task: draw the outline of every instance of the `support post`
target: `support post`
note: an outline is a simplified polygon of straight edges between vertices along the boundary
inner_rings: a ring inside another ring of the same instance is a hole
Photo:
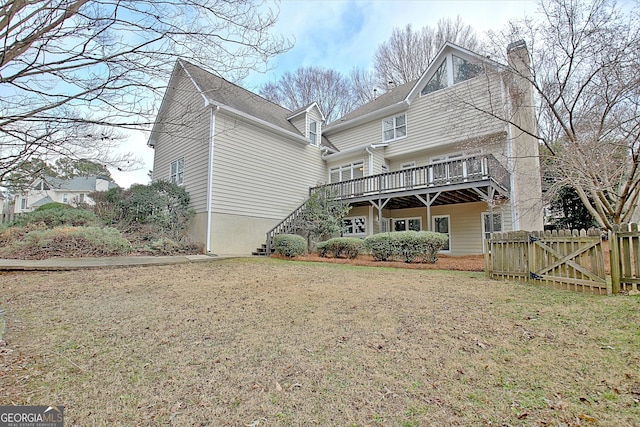
[[[614,225],[613,230],[609,232],[610,256],[611,283],[611,287],[607,289],[608,294],[616,294],[620,292],[621,284],[621,262],[620,245],[618,232],[621,231],[619,225]]]

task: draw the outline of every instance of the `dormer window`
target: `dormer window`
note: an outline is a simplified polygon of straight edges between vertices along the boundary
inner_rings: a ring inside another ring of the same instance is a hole
[[[387,118],[382,120],[383,130],[383,141],[387,142],[390,141],[405,137],[407,135],[407,131],[406,114],[402,114],[397,116]]]
[[[318,141],[317,128],[318,122],[316,121],[311,121],[309,124],[309,138],[312,144],[314,145],[318,145]]]
[[[444,60],[421,91],[421,95],[425,95],[467,80],[469,80],[481,74],[483,70],[482,66],[473,63],[455,55],[451,54],[446,56]]]

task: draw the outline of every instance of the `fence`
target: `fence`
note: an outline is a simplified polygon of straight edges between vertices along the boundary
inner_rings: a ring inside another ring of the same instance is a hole
[[[622,291],[636,294],[640,293],[640,228],[637,223],[615,225],[609,236],[609,246],[610,276],[606,275],[605,262],[605,252],[602,241],[602,233],[598,230],[535,232],[513,232],[493,233],[486,243],[485,254],[485,265],[487,276],[494,278],[528,281],[560,288],[599,294],[615,294]]]
[[[625,291],[638,292],[638,284],[640,284],[640,231],[637,223],[616,225],[610,235],[610,246],[611,274],[612,292],[617,293],[622,290]]]
[[[512,232],[494,233],[487,242],[486,255],[486,271],[489,277],[515,280],[530,281],[553,287],[597,294],[608,294],[612,292],[605,273],[604,253],[600,230],[562,230],[560,231],[534,232]]]

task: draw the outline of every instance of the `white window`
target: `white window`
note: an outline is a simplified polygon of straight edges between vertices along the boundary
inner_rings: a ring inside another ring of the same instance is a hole
[[[85,195],[84,193],[80,193],[79,196],[79,203],[84,203],[85,201]]]
[[[318,123],[315,121],[311,121],[309,124],[309,138],[312,144],[314,145],[318,145],[318,140],[317,142],[318,137],[317,132]]]
[[[407,135],[407,131],[406,114],[402,114],[397,116],[383,119],[382,123],[383,127],[383,141],[392,141],[401,138],[405,137]]]
[[[443,215],[439,216],[432,216],[433,228],[432,226],[434,232],[442,233],[447,235],[448,239],[444,246],[443,245],[442,251],[450,251],[450,219],[449,215]]]
[[[184,158],[179,158],[179,159],[172,161],[170,165],[170,182],[179,185],[183,185],[184,171]]]
[[[367,232],[366,227],[366,216],[359,216],[357,217],[347,217],[342,219],[343,225],[343,236],[357,236],[366,235]]]
[[[354,162],[338,166],[330,169],[330,182],[333,183],[355,179],[364,177],[364,164],[363,160],[358,162]]]
[[[21,198],[21,210],[23,210],[27,209],[27,199],[25,198]]]
[[[418,218],[410,218],[394,219],[392,220],[393,224],[393,231],[410,231],[408,230],[417,231],[421,231],[422,227],[421,226],[421,218],[417,217]]]
[[[62,196],[62,202],[64,203],[68,203],[68,194],[64,193]]]
[[[388,218],[386,218],[382,217],[380,223],[380,232],[388,232],[390,231],[389,224],[390,222]]]
[[[468,80],[477,76],[483,72],[483,67],[467,60],[454,55],[447,55],[444,60],[434,73],[421,91],[421,95],[425,95],[442,89],[455,84]]]
[[[447,83],[448,79],[447,74],[447,63],[446,58],[432,76],[427,83],[421,92],[421,96],[447,87]]]
[[[489,239],[492,232],[501,232],[503,228],[502,221],[502,217],[501,213],[494,213],[490,214],[486,212],[482,214],[483,218],[482,225],[483,229],[483,239]]]
[[[481,74],[483,70],[481,66],[472,63],[464,59],[458,57],[452,54],[453,72],[453,84],[468,80]]]

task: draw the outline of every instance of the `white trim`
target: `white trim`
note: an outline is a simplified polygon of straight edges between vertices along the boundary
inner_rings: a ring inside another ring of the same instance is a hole
[[[401,221],[405,221],[405,230],[399,230],[402,231],[408,231],[412,230],[407,226],[409,225],[409,221],[414,220],[418,220],[420,225],[420,231],[424,230],[423,229],[422,224],[422,217],[408,217],[404,218],[391,218],[391,231],[396,231],[395,228],[395,223]]]
[[[366,236],[368,228],[367,223],[367,216],[361,215],[357,216],[345,217],[342,220],[344,227],[344,221],[346,220],[350,220],[354,221],[358,219],[360,219],[364,220],[363,226],[365,231],[361,232],[357,232],[351,233],[343,232],[343,236],[354,236],[352,237]],[[356,225],[353,222],[351,228],[355,229]]]
[[[211,253],[211,232],[212,210],[212,195],[214,148],[215,126],[215,122],[216,114],[220,107],[212,107],[210,113],[210,126],[209,149],[208,153],[209,159],[208,165],[207,190],[207,216],[206,239],[206,252]]]
[[[329,168],[328,183],[335,183],[349,180],[354,179],[354,168],[357,167],[362,168],[362,177],[365,177],[364,170],[364,159],[360,159],[352,162],[342,164]],[[339,175],[339,180],[334,182],[331,180],[331,176],[335,170]],[[350,177],[346,178],[343,177],[343,172],[348,170],[350,173]]]
[[[488,231],[485,228],[485,217],[487,217],[491,214],[488,212],[482,212],[481,215],[481,226],[482,232],[481,239],[483,251],[484,254],[485,246],[486,236],[485,236]],[[497,212],[492,212],[491,215],[499,215],[500,217],[500,230],[493,230],[494,232],[496,231],[500,232],[504,230],[504,217],[503,212],[499,211]]]
[[[447,234],[449,238],[448,241],[449,245],[449,249],[447,250],[442,250],[439,252],[443,253],[448,254],[446,253],[451,253],[452,249],[452,244],[451,240],[452,234],[451,219],[449,214],[445,214],[443,215],[433,215],[431,219],[432,223],[432,225],[431,230],[435,232],[436,232],[435,228],[435,223],[437,218],[447,218],[448,230]]]
[[[382,143],[378,144],[368,144],[349,148],[345,150],[331,153],[326,153],[322,155],[322,159],[329,161],[339,160],[341,159],[362,151],[367,151],[368,148],[374,149],[387,147],[389,145],[386,143]]]
[[[382,142],[387,143],[406,138],[408,134],[408,123],[407,112],[403,112],[403,113],[385,117],[381,120],[382,136]],[[392,129],[387,129],[385,130],[385,121],[390,119],[394,120],[393,121],[393,125]],[[396,119],[401,116],[404,116],[404,126],[397,126]],[[389,131],[389,130],[393,130],[394,135],[393,138],[385,139],[385,131]],[[400,127],[404,127],[405,131],[404,135],[400,136],[397,136],[397,129]]]

